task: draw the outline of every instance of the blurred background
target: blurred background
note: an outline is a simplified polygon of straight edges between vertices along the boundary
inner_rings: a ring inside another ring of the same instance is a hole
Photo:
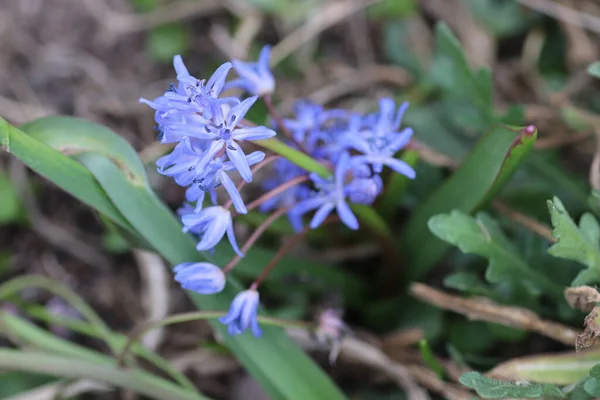
[[[0,5],[0,114],[15,126],[43,116],[61,114],[82,117],[105,124],[129,141],[148,165],[155,190],[173,210],[183,203],[183,189],[154,173],[152,163],[169,149],[155,143],[153,112],[137,99],[158,97],[175,78],[171,58],[180,53],[193,76],[208,77],[219,64],[231,58],[255,59],[262,45],[273,44],[272,64],[277,83],[276,98],[280,111],[289,116],[294,100],[304,97],[329,107],[343,107],[363,113],[376,108],[378,98],[389,97],[412,102],[404,122],[430,150],[427,162],[418,164],[418,180],[412,182],[402,201],[398,224],[448,175],[449,168],[467,154],[479,136],[495,121],[537,125],[541,135],[528,165],[503,192],[503,199],[525,214],[549,224],[544,201],[558,194],[575,216],[585,210],[590,186],[600,188],[600,177],[588,172],[598,153],[594,134],[600,125],[598,84],[585,71],[600,55],[600,4],[595,0],[115,0],[1,0]],[[154,254],[134,249],[94,212],[4,153],[0,155],[0,282],[19,275],[44,275],[68,285],[93,306],[114,330],[126,333],[143,321],[194,309],[184,292],[174,284],[162,260]],[[412,346],[424,336],[439,354],[456,354],[483,370],[514,356],[569,349],[541,337],[480,322],[475,322],[408,297],[402,284],[383,289],[377,245],[368,241],[359,246],[321,249],[315,243],[298,246],[293,253],[311,262],[338,264],[337,269],[311,273],[291,269],[266,288],[265,302],[277,317],[309,320],[324,307],[343,307],[347,321],[361,338],[381,346],[393,360],[411,364],[423,356]],[[212,331],[206,323],[195,322],[160,330],[144,338],[146,345],[155,349],[188,374],[204,393],[218,399],[260,400],[266,397],[232,357],[210,348]],[[398,399],[403,393],[396,384],[363,366],[346,363],[327,368],[339,385],[356,399]],[[57,394],[57,381],[49,377],[17,373],[0,373],[0,399],[49,399]],[[37,304],[51,313],[77,317],[76,310],[44,291],[30,290],[0,307],[12,313]],[[100,399],[129,399],[135,396],[83,381],[63,398]],[[444,58],[453,47],[435,40],[435,24],[443,20],[459,39],[468,64],[458,65]],[[524,253],[540,264],[558,263],[543,257],[546,243],[509,223]],[[479,66],[492,69],[493,104],[485,104],[472,90],[468,81]],[[430,284],[438,284],[451,270],[485,262],[455,252],[426,278]],[[57,334],[95,348],[99,345],[64,328],[48,326]],[[267,111],[257,105],[249,119],[264,122]],[[470,394],[452,384],[437,391],[456,390],[457,399]],[[242,241],[252,224],[238,226]],[[318,361],[326,361],[327,354],[317,354]]]

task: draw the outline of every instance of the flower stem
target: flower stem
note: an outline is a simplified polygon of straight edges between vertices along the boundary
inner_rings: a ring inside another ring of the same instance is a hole
[[[241,250],[242,254],[246,254],[252,246],[259,238],[264,232],[273,222],[284,214],[289,211],[292,206],[286,206],[278,209],[268,217],[261,223],[247,240]],[[237,255],[224,267],[223,272],[226,273],[230,272],[239,262],[243,258]]]
[[[283,256],[284,256],[300,241],[304,238],[304,237],[311,229],[308,225],[300,232],[288,239],[285,243],[278,251],[273,257],[269,263],[261,273],[258,278],[254,281],[250,287],[250,290],[256,290],[271,271],[279,262]],[[331,223],[339,221],[339,216],[331,216],[326,218],[320,226]]]
[[[200,311],[178,314],[174,315],[158,321],[150,321],[135,328],[129,336],[126,344],[118,357],[118,365],[122,367],[127,356],[133,345],[147,332],[157,328],[180,323],[199,320],[216,319],[227,314],[227,311]],[[308,329],[312,328],[314,325],[308,322],[291,320],[285,320],[261,316],[257,316],[258,322],[262,324],[283,327],[298,327]]]
[[[308,175],[302,175],[292,179],[264,194],[258,198],[247,205],[247,210],[250,211],[256,208],[265,202],[278,195],[284,192],[288,189],[294,186],[305,182],[309,180]]]
[[[303,143],[299,142],[293,135],[286,126],[281,115],[277,111],[274,106],[271,95],[268,94],[262,97],[268,111],[271,116],[276,122],[278,127],[286,137],[298,147],[304,153],[309,154],[305,147]]]
[[[252,175],[253,174],[254,174],[264,167],[266,166],[270,163],[282,157],[278,155],[271,155],[255,165],[251,168]],[[240,192],[243,187],[248,183],[242,179],[238,185],[237,187],[237,191]],[[223,207],[226,209],[230,208],[232,204],[232,200],[230,199],[228,200],[227,200]]]

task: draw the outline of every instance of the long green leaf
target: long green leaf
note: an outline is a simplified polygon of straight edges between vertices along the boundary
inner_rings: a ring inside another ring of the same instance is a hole
[[[117,368],[116,365],[108,365],[111,361],[108,357],[104,363],[92,362],[62,355],[55,355],[41,352],[0,349],[0,370],[6,370],[38,373],[53,376],[71,378],[86,378],[110,384],[119,387],[131,390],[157,400],[191,400],[208,399],[195,393],[185,391],[173,384],[161,378],[139,370],[133,369],[126,370]]]
[[[104,191],[99,187],[94,178],[86,168],[45,145],[40,143],[4,122],[0,127],[0,141],[15,155],[41,174],[49,178],[63,188],[105,214],[116,222],[143,236],[172,264],[203,258],[196,252],[193,239],[181,232],[181,227],[170,211],[145,187],[138,184],[116,164],[111,161],[116,159],[110,154],[97,155],[89,153],[77,154],[92,170]],[[257,339],[249,335],[230,337],[222,325],[216,323],[214,327],[222,332],[228,345],[236,355],[273,398],[290,399],[343,399],[343,395],[330,379],[278,328],[266,326],[264,338]],[[223,293],[215,296],[193,296],[195,302],[204,309],[225,310],[237,291],[231,283]],[[218,251],[215,262],[222,265],[227,261]],[[244,259],[248,264],[252,262],[252,252]],[[40,135],[28,125],[29,133]],[[43,131],[44,125],[33,126]]]
[[[402,235],[403,247],[408,258],[407,267],[407,279],[412,280],[420,278],[429,271],[448,249],[449,245],[438,239],[428,230],[427,223],[432,216],[456,209],[465,213],[471,214],[486,205],[510,178],[532,148],[538,131],[525,128],[517,132],[504,126],[497,126],[484,135],[456,172],[425,201],[411,216]]]

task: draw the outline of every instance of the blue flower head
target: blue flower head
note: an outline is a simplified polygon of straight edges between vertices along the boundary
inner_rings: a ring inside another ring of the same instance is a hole
[[[173,85],[161,96],[152,101],[142,98],[141,97],[140,102],[144,103],[155,109],[157,113],[156,119],[159,123],[165,119],[168,121],[171,116],[182,113],[187,114],[197,113],[201,115],[205,118],[209,118],[215,110],[222,104],[230,102],[236,103],[238,100],[234,98],[227,98],[217,99],[223,89],[227,75],[232,66],[229,62],[225,63],[218,68],[208,81],[200,80],[190,75],[180,55],[176,55],[173,62],[177,75],[178,85]]]
[[[183,288],[197,293],[206,295],[218,293],[222,291],[225,285],[226,281],[225,275],[221,269],[215,265],[207,262],[188,262],[177,265],[174,269],[175,275],[175,280],[180,283]]]
[[[245,330],[250,329],[254,336],[259,337],[263,334],[258,324],[257,318],[259,302],[259,292],[253,289],[249,289],[238,294],[234,299],[230,307],[228,314],[220,318],[219,321],[224,324],[228,325],[228,331],[230,335],[238,335],[244,332]]]
[[[227,155],[244,180],[248,182],[252,181],[252,174],[249,167],[248,161],[241,147],[237,142],[247,140],[263,140],[274,136],[277,134],[272,130],[263,126],[257,126],[251,127],[239,126],[246,113],[256,100],[256,96],[247,99],[232,107],[225,116],[220,107],[215,113],[211,123],[203,126],[187,126],[185,128],[189,134],[195,137],[211,141],[202,158],[198,164],[198,169],[204,169],[212,159],[224,148]]]
[[[351,229],[357,230],[359,226],[358,221],[351,210],[345,199],[346,197],[345,183],[347,174],[351,167],[351,158],[349,152],[344,152],[340,157],[336,166],[335,174],[332,179],[324,179],[313,173],[309,176],[319,191],[316,195],[300,202],[291,211],[292,214],[297,216],[302,215],[312,210],[317,209],[316,213],[310,223],[310,228],[316,229],[335,208],[343,223]]]
[[[397,152],[407,145],[413,134],[411,127],[399,131],[403,115],[408,107],[408,102],[403,103],[395,114],[395,102],[391,99],[380,99],[380,110],[378,114],[361,118],[356,116],[351,123],[353,133],[346,136],[345,140],[350,147],[362,153],[353,158],[353,165],[367,164],[371,165],[375,173],[381,173],[384,165],[412,179],[416,175],[414,170],[406,163],[393,157]]]
[[[184,225],[184,232],[191,232],[201,236],[201,240],[196,247],[198,251],[205,251],[213,249],[219,242],[226,233],[232,247],[239,256],[243,257],[243,253],[239,250],[236,240],[230,211],[220,206],[214,206],[203,209],[199,212],[192,211],[182,214],[182,221]]]
[[[275,81],[269,67],[270,57],[270,52],[271,48],[267,44],[261,51],[257,62],[244,62],[237,60],[232,61],[233,66],[239,77],[236,79],[227,83],[226,88],[240,88],[253,95],[260,96],[270,94],[274,91],[275,85]]]

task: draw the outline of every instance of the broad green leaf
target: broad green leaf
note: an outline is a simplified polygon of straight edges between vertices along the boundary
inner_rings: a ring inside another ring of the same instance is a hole
[[[465,292],[470,294],[484,296],[491,298],[497,297],[493,290],[482,281],[477,274],[470,272],[464,272],[460,272],[452,273],[444,278],[444,286],[453,289]]]
[[[470,214],[485,206],[499,191],[510,178],[532,148],[538,132],[527,127],[517,133],[508,127],[497,126],[482,137],[474,149],[452,176],[433,193],[412,214],[401,237],[407,260],[406,265],[410,267],[406,271],[407,279],[413,280],[421,277],[428,272],[449,248],[449,245],[437,239],[428,229],[427,222],[434,215],[455,210]]]
[[[575,351],[557,354],[523,357],[510,360],[496,366],[493,370],[488,373],[492,376],[501,377],[514,380],[523,380],[540,383],[546,383],[560,385],[569,385],[579,381],[587,377],[591,368],[600,363],[600,350],[590,350],[588,351],[575,352]]]
[[[572,282],[572,286],[580,286],[600,282],[600,250],[598,246],[600,245],[600,226],[594,216],[588,213],[584,214],[581,219],[579,226],[575,223],[560,200],[555,197],[552,201],[548,201],[548,205],[552,223],[554,228],[553,235],[558,241],[548,249],[548,253],[554,256],[575,261],[587,266],[587,269],[581,271],[574,281]]]
[[[143,185],[147,183],[147,178],[144,166],[135,151],[127,141],[106,127],[80,118],[60,116],[51,116],[38,119],[21,126],[22,130],[41,142],[65,154],[74,156],[88,152],[92,152],[106,156],[118,165],[131,179],[134,183]]]
[[[516,2],[500,2],[493,0],[465,0],[474,16],[486,30],[498,37],[502,37],[517,33],[526,27],[529,19],[528,14],[524,13],[522,7]]]
[[[484,398],[528,398],[551,397],[564,398],[565,396],[559,388],[553,385],[545,384],[531,383],[524,381],[512,382],[495,379],[484,376],[477,372],[466,372],[458,379],[462,384],[471,388],[475,389],[478,395]]]
[[[130,175],[123,174],[122,169],[110,160],[115,160],[115,155],[109,152],[101,155],[78,152],[78,156],[92,169],[101,187],[86,168],[17,130],[4,122],[0,127],[0,142],[16,156],[41,174],[49,178],[60,186],[105,214],[116,222],[143,236],[173,265],[186,261],[203,259],[196,250],[194,241],[182,232],[179,223],[146,186],[132,182]],[[327,375],[308,358],[279,328],[265,326],[263,338],[257,339],[249,335],[234,337],[228,335],[222,324],[214,323],[215,328],[222,333],[228,345],[249,371],[273,398],[298,399],[339,399],[344,397]],[[222,294],[211,296],[193,296],[195,302],[204,309],[226,310],[237,291],[233,281]],[[228,262],[227,255],[217,252],[213,261],[221,266]],[[245,258],[245,262],[254,263],[251,251]],[[43,130],[43,125],[37,125],[36,129]],[[127,212],[126,217],[121,211]]]
[[[588,74],[597,78],[600,78],[600,61],[599,61],[592,63],[588,68],[587,70]]]
[[[490,260],[486,273],[486,279],[492,283],[501,283],[505,281],[511,281],[517,284],[527,283],[532,286],[541,288],[558,299],[563,299],[563,287],[555,283],[543,275],[532,269],[517,255],[515,250],[498,225],[492,218],[485,214],[481,213],[475,218],[456,210],[448,214],[442,214],[432,217],[428,224],[431,231],[439,238],[459,248],[462,252],[480,255]]]
[[[596,364],[590,369],[589,373],[591,377],[598,379],[600,379],[600,364]]]
[[[69,378],[84,378],[91,379],[133,391],[144,395],[151,399],[162,400],[197,400],[208,399],[198,394],[184,390],[172,383],[152,374],[136,369],[126,369],[118,368],[112,359],[108,357],[102,363],[79,359],[74,357],[36,351],[22,351],[3,348],[0,352],[0,370],[32,372],[53,376]]]

